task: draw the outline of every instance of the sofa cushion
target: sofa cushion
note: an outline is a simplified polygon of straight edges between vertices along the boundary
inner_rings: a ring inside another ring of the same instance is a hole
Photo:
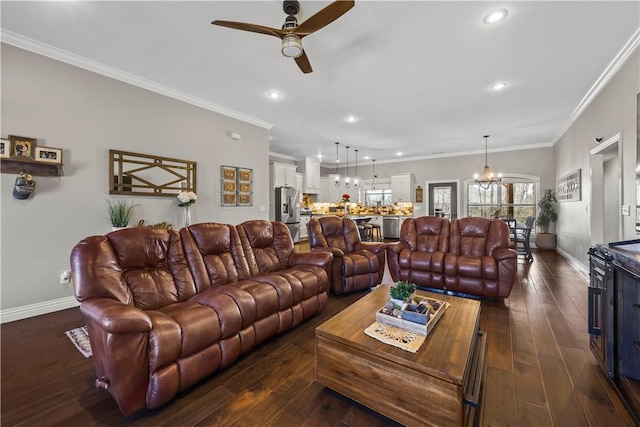
[[[278,222],[273,222],[262,220],[246,221],[236,227],[241,240],[244,251],[249,267],[251,275],[255,275],[279,271],[288,267],[288,261],[294,249],[292,239],[289,231],[285,224]]]
[[[115,299],[123,303],[147,310],[160,308],[170,304],[186,300],[196,293],[196,288],[185,259],[180,237],[177,231],[137,227],[110,233],[105,236],[95,236],[84,239],[72,250],[71,259],[76,297],[81,302],[89,298],[106,297]]]
[[[361,275],[362,274],[376,273],[380,271],[380,266],[378,258],[376,254],[368,250],[361,250],[343,254],[342,270],[343,276]]]
[[[249,269],[236,228],[228,224],[210,223],[193,224],[179,231],[182,239],[185,255],[192,273],[196,287],[199,292],[213,286],[217,286],[249,278]]]

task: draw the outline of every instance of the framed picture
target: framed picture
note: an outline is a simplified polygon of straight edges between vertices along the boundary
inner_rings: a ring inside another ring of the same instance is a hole
[[[252,193],[240,193],[239,195],[238,206],[252,206]]]
[[[251,182],[252,180],[252,169],[238,168],[239,175],[239,179],[240,181],[244,181]]]
[[[9,139],[11,143],[11,150],[10,155],[11,157],[34,158],[35,149],[37,144],[37,140],[32,138],[9,135]]]
[[[0,139],[0,158],[8,158],[10,157],[11,143],[9,140],[5,139]]]
[[[237,205],[236,200],[236,193],[223,193],[223,198],[222,203],[223,201],[223,206],[235,206]]]
[[[42,162],[61,164],[62,162],[62,150],[60,149],[48,147],[35,147],[35,160]]]
[[[230,180],[235,181],[236,179],[236,168],[227,166],[221,166],[222,174],[222,178],[225,180]]]
[[[226,192],[236,192],[236,182],[234,181],[230,181],[224,180],[223,183],[223,191]]]
[[[239,191],[242,193],[246,193],[251,192],[251,183],[248,183],[240,182],[239,187]]]

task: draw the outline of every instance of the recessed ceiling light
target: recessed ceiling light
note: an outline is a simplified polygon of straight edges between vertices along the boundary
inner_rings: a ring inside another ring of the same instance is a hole
[[[370,158],[370,156],[365,156],[364,158],[365,160],[369,160]]]
[[[346,117],[345,121],[349,122],[350,123],[356,122],[357,120],[358,119],[354,116],[350,115],[351,116]]]
[[[504,82],[500,82],[493,84],[491,87],[492,90],[498,91],[502,90],[506,88],[508,84]]]
[[[491,24],[496,23],[504,19],[508,14],[508,10],[503,8],[502,9],[498,9],[489,13],[483,18],[483,22],[486,24]]]
[[[396,154],[397,156],[401,156],[404,154],[401,152],[397,152]]]
[[[278,99],[282,97],[282,94],[279,92],[274,90],[267,92],[267,96],[272,99]]]

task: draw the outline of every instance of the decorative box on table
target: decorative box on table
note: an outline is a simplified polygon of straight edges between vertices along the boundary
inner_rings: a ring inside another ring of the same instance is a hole
[[[443,301],[431,298],[417,297],[410,303],[406,303],[400,308],[391,308],[392,304],[388,304],[376,313],[376,321],[418,333],[426,336],[432,331],[435,325],[445,312],[449,304]]]

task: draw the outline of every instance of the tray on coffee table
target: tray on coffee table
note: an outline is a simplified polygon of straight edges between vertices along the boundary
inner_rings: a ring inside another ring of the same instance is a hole
[[[426,336],[432,331],[435,325],[442,316],[448,307],[449,303],[432,298],[419,297],[419,300],[408,304],[405,303],[401,309],[392,310],[386,305],[376,312],[376,321],[407,330]],[[422,313],[420,308],[426,308],[426,312]]]

